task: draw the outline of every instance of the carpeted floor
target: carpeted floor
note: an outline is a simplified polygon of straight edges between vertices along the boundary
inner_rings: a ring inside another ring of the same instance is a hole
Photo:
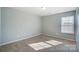
[[[39,35],[39,36],[34,37],[20,41],[10,44],[6,45],[0,47],[0,52],[77,52],[76,46],[76,42],[74,41],[64,39],[54,38],[56,37],[51,37],[43,35]],[[35,49],[33,45],[36,43],[39,45],[35,45],[36,47]],[[31,44],[32,44],[32,45],[31,46]],[[39,46],[39,47],[38,48],[38,46]]]

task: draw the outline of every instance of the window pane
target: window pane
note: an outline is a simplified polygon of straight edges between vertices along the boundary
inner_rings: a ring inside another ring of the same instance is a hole
[[[62,17],[61,22],[61,31],[62,33],[66,33],[73,34],[74,32],[74,16],[69,16],[67,17]]]

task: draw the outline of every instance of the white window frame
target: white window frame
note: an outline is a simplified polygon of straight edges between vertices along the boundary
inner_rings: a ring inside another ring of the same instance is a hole
[[[74,16],[65,16],[67,17],[62,17],[61,20],[61,33],[62,33],[74,34]]]

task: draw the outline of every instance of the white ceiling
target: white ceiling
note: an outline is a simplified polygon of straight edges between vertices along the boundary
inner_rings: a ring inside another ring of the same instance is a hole
[[[40,16],[52,15],[53,14],[65,12],[70,11],[76,10],[76,7],[46,7],[46,9],[45,10],[40,7],[12,7],[15,9],[26,12],[32,14]]]

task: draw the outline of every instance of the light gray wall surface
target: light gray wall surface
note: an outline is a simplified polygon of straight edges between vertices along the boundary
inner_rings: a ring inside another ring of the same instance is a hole
[[[77,8],[76,11],[76,19],[75,23],[76,23],[75,31],[76,33],[75,34],[77,46],[78,52],[79,50],[79,8]]]
[[[1,43],[1,6],[0,8],[0,45]]]
[[[0,12],[2,13],[1,16],[2,21],[1,21],[2,39],[1,43],[7,43],[5,42],[15,41],[21,39],[26,39],[33,36],[39,35],[41,33],[47,34],[51,36],[54,36],[60,38],[73,39],[74,37],[74,35],[60,33],[62,32],[60,32],[61,28],[60,30],[61,21],[61,17],[66,16],[75,15],[75,11],[71,12],[62,13],[53,15],[45,16],[44,16],[40,18],[39,16],[28,14],[22,11],[10,8],[1,8],[2,11]]]
[[[52,15],[46,16],[41,17],[41,18],[43,22],[42,25],[44,26],[42,27],[43,29],[42,28],[43,32],[42,30],[43,34],[46,34],[51,36],[54,37],[63,38],[61,39],[65,38],[63,39],[69,39],[73,40],[74,39],[74,35],[73,34],[71,35],[72,34],[67,34],[61,33],[61,17],[68,16],[75,15],[75,11],[71,11],[69,12],[61,13]]]
[[[26,38],[26,40],[29,36],[30,37],[37,35],[41,33],[41,22],[40,17],[34,15],[30,15],[24,12],[10,8],[2,8],[2,43],[4,43],[17,40]]]

